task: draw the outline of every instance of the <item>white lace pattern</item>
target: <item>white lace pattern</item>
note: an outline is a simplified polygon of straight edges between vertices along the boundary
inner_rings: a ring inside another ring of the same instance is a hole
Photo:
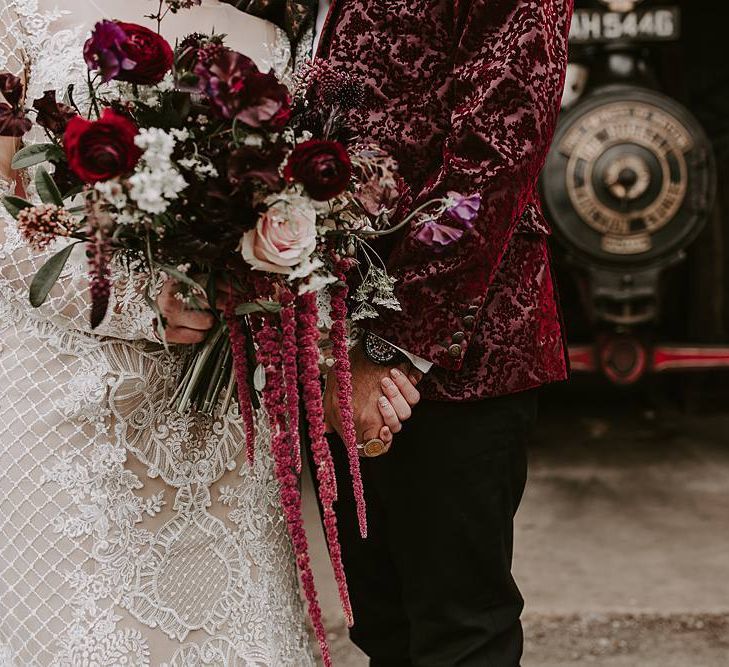
[[[133,280],[120,280],[106,321],[92,333],[86,324],[89,310],[83,251],[76,252],[46,304],[38,310],[30,307],[27,296],[30,279],[50,253],[33,253],[21,241],[12,218],[0,212],[0,590],[0,667],[155,665],[180,667],[272,665],[313,666],[292,554],[270,458],[265,416],[260,414],[254,465],[245,462],[244,437],[235,410],[218,420],[194,414],[180,415],[168,408],[184,352],[166,351],[153,341],[150,314]],[[140,21],[149,3],[142,0],[4,0],[0,9],[0,69],[25,74],[30,99],[75,83],[74,99],[82,105],[85,71],[80,50],[91,25],[103,16]],[[268,59],[281,73],[290,58],[284,36],[272,26],[207,0],[192,18],[191,30],[220,23],[219,31],[235,36],[238,23],[262,62]],[[44,141],[34,129],[27,141]]]

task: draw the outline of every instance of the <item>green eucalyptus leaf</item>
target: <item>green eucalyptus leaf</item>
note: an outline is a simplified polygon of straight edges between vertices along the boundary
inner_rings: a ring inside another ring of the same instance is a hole
[[[63,206],[63,198],[52,177],[44,167],[39,167],[36,173],[35,182],[36,188],[42,201],[47,204],[54,204],[58,206]]]
[[[281,304],[277,302],[258,300],[258,301],[241,304],[236,308],[236,315],[247,315],[255,313],[277,313],[281,311]]]
[[[58,279],[74,247],[78,242],[67,245],[54,255],[38,270],[31,283],[29,293],[30,302],[32,306],[38,308],[45,302],[51,290]]]
[[[260,305],[264,312],[271,313],[278,313],[282,310],[282,306],[279,302],[271,301],[267,301],[259,300],[258,303]]]
[[[11,163],[12,169],[23,169],[53,159],[63,159],[65,154],[62,149],[54,143],[44,143],[42,144],[34,144],[20,149],[14,156]]]
[[[16,220],[20,211],[26,208],[30,208],[33,206],[31,202],[16,196],[10,195],[3,197],[2,201],[4,206],[8,212]]]

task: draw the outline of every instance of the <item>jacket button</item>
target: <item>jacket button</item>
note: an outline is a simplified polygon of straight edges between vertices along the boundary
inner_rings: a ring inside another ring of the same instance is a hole
[[[471,315],[467,315],[469,316],[464,317],[463,321],[465,326],[470,329],[474,327],[475,321],[475,316]]]
[[[462,343],[465,339],[465,333],[461,331],[457,331],[459,332],[454,333],[452,337],[452,339],[453,343]]]
[[[461,345],[457,344],[453,344],[448,348],[448,352],[451,357],[455,358],[459,358],[462,354],[462,349]]]

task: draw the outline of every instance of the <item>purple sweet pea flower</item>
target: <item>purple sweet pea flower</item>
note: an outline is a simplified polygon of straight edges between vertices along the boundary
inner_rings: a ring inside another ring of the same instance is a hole
[[[445,225],[434,220],[429,220],[421,225],[416,235],[416,239],[426,245],[431,246],[438,246],[442,249],[459,240],[465,234],[464,230]]]
[[[136,62],[129,57],[125,47],[129,40],[126,33],[115,21],[103,20],[96,24],[91,36],[86,42],[83,50],[84,58],[89,70],[100,70],[103,82],[107,82],[113,79],[123,70],[131,70],[136,66]]]
[[[480,194],[473,194],[469,196],[464,196],[455,192],[449,192],[448,196],[450,200],[450,204],[445,212],[454,220],[462,224],[468,229],[472,229],[474,221],[477,217],[481,207],[481,198]]]
[[[464,196],[455,192],[449,192],[446,202],[445,215],[459,226],[450,225],[438,220],[429,220],[421,224],[415,238],[426,245],[435,247],[436,250],[441,250],[461,239],[466,231],[473,230],[473,222],[479,213],[481,205],[481,198],[479,194]]]

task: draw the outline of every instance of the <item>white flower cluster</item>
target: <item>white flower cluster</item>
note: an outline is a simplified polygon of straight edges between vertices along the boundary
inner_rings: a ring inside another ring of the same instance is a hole
[[[128,179],[130,197],[141,210],[153,214],[163,213],[169,207],[169,202],[177,198],[180,192],[188,185],[173,163],[171,157],[177,141],[184,141],[189,137],[186,129],[179,130],[175,129],[168,132],[158,128],[141,129],[134,142],[144,153],[137,167],[135,174]]]
[[[118,180],[98,181],[93,188],[101,195],[102,199],[115,208],[121,210],[127,206],[127,198],[122,185]]]
[[[304,281],[299,285],[299,294],[304,294],[310,292],[319,292],[329,285],[337,282],[338,278],[326,270],[322,271],[324,264],[319,258],[310,256],[304,259],[292,272],[288,277],[289,282],[300,280]]]
[[[188,158],[177,159],[177,163],[183,168],[194,172],[198,177],[205,178],[215,178],[219,175],[217,170],[214,165],[208,162],[202,160],[196,155]]]

